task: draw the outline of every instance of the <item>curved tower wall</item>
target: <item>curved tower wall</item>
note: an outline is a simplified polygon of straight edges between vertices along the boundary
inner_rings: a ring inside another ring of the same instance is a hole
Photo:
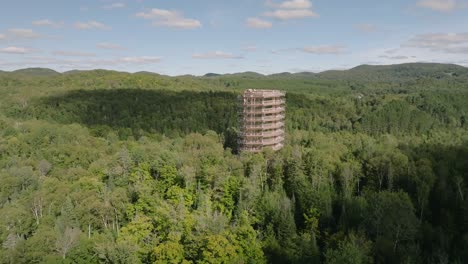
[[[241,151],[258,152],[267,147],[271,147],[274,151],[281,149],[284,143],[285,98],[285,93],[277,90],[257,90],[249,89],[244,92],[241,98],[242,109],[240,114],[241,122],[241,134],[239,142]]]

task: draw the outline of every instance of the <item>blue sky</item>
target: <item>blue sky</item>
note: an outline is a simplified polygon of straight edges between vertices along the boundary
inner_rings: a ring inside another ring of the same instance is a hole
[[[90,0],[73,1],[52,0],[17,0],[4,2],[0,11],[0,70],[9,70],[28,67],[47,67],[60,71],[101,68],[134,72],[139,71],[149,71],[172,75],[189,74],[201,75],[210,72],[225,73],[253,71],[269,74],[278,72],[321,71],[331,69],[346,69],[362,64],[392,64],[410,62],[436,62],[453,63],[468,66],[468,0],[282,0],[239,0],[235,1],[205,0]]]

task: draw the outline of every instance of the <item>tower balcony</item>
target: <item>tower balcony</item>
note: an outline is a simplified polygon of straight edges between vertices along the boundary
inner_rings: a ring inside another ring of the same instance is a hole
[[[267,116],[253,117],[247,116],[243,118],[244,122],[263,122],[276,121],[280,121],[284,120],[285,116],[282,114],[279,115]]]

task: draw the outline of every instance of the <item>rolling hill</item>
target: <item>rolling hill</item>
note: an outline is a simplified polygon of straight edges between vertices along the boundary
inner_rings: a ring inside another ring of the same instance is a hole
[[[54,70],[46,68],[27,68],[25,69],[21,69],[10,72],[13,74],[18,74],[32,76],[53,76],[60,75],[60,73]]]
[[[407,79],[411,79],[427,77],[432,78],[459,77],[468,78],[468,68],[459,65],[451,64],[425,63],[405,63],[407,64],[383,65],[362,65],[346,70],[331,70],[317,73],[309,72],[302,72],[296,73],[284,72],[267,75],[251,71],[245,72],[224,74],[212,73],[208,73],[198,78],[208,77],[211,78],[242,78],[246,79],[253,78],[308,78],[334,80],[378,80]],[[31,76],[55,76],[61,74],[54,70],[46,68],[27,68],[25,69],[19,69],[11,72],[1,71],[0,73],[4,73],[19,74]],[[101,74],[108,72],[113,73],[121,73],[125,74],[125,72],[112,71],[96,69],[84,71],[80,70],[73,70],[62,73],[65,74],[70,74],[91,73],[95,72]],[[164,76],[157,73],[144,71],[134,73],[135,75]]]

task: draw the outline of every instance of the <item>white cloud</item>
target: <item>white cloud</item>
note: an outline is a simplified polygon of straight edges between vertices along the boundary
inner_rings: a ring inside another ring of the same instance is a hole
[[[56,51],[52,52],[53,55],[62,56],[80,57],[92,57],[96,56],[96,54],[87,52],[73,51]]]
[[[274,10],[263,13],[263,16],[268,17],[274,18],[280,20],[298,19],[302,18],[313,17],[320,17],[317,13],[312,10],[312,4],[310,0],[290,0],[279,3],[274,2],[270,0],[267,0],[266,4],[270,7],[274,9]]]
[[[364,24],[359,24],[355,26],[355,28],[362,32],[369,33],[377,32],[378,30],[377,26],[376,26],[372,24],[366,23]]]
[[[312,5],[311,1],[307,0],[295,0],[285,1],[281,3],[276,3],[270,0],[268,2],[267,0],[267,5],[278,8],[283,9],[307,9],[312,7]]]
[[[40,65],[46,67],[55,67],[70,69],[92,69],[98,67],[114,67],[120,65],[126,66],[127,65],[133,65],[152,64],[159,63],[162,59],[159,57],[148,56],[126,57],[119,57],[107,59],[100,59],[80,58],[66,59],[54,57],[38,56],[29,56],[23,58],[26,60],[13,62],[11,61],[0,61],[0,65],[5,66],[26,67],[32,67]]]
[[[246,46],[241,49],[244,51],[252,52],[257,51],[257,47],[253,45],[249,45],[251,46]]]
[[[197,53],[192,55],[192,58],[199,59],[240,59],[244,58],[242,56],[238,56],[228,53],[221,51],[213,51],[215,52],[201,53]]]
[[[109,59],[93,59],[79,60],[75,61],[75,64],[80,66],[81,67],[85,66],[86,67],[108,66],[107,67],[118,65],[125,64],[153,64],[158,63],[161,61],[161,57],[149,56],[137,56],[129,57],[131,56],[127,57],[120,57]]]
[[[161,61],[161,57],[147,56],[142,56],[138,57],[124,57],[117,60],[119,62],[126,63],[145,64],[159,63]]]
[[[459,46],[457,47],[448,47],[444,49],[442,50],[447,53],[458,54],[468,54],[468,46]]]
[[[375,61],[379,64],[392,64],[399,63],[422,62],[447,63],[455,63],[465,56],[458,54],[440,50],[435,50],[418,46],[408,46],[408,41],[407,41],[398,47],[388,47],[376,49],[372,49],[360,52],[356,51],[351,54],[356,60],[361,62],[368,61]],[[461,53],[461,50],[456,51]],[[451,48],[454,45],[450,45]],[[459,45],[455,45],[456,48]]]
[[[172,17],[177,16],[176,13],[176,11],[172,11],[160,9],[153,8],[155,9],[152,9],[148,12],[141,12],[136,14],[137,17],[141,17],[147,19],[155,19]]]
[[[18,54],[25,54],[35,52],[31,49],[26,48],[22,47],[18,47],[12,46],[10,47],[2,48],[0,49],[0,53]]]
[[[301,49],[303,52],[315,54],[338,54],[343,53],[345,49],[343,46],[335,45],[324,45],[322,46],[311,46],[305,47]]]
[[[121,50],[126,49],[120,45],[116,44],[103,42],[104,43],[99,43],[95,46],[97,46],[97,48],[111,50]]]
[[[32,22],[32,25],[37,26],[47,26],[59,28],[64,26],[64,22],[55,22],[48,19],[44,19],[42,20],[37,20]]]
[[[402,55],[395,56],[391,56],[383,55],[378,57],[380,58],[384,58],[392,60],[405,60],[410,59],[410,57]],[[412,58],[415,58],[413,55]]]
[[[273,49],[269,51],[270,53],[275,54],[276,54],[293,53],[299,51],[304,52],[304,49],[306,48],[283,48],[279,49]],[[290,58],[292,58],[291,56]]]
[[[11,28],[13,29],[8,29],[4,34],[0,34],[0,41],[5,40],[12,41],[23,40],[27,40],[45,38],[54,38],[54,36],[51,36],[40,34],[36,32],[31,29],[17,28]]]
[[[189,18],[185,18],[179,11],[159,9],[154,8],[147,12],[141,12],[136,14],[136,16],[146,19],[151,20],[154,26],[162,26],[174,28],[185,29],[193,29],[198,28],[202,26],[201,22],[198,20]]]
[[[263,29],[270,28],[272,27],[272,23],[268,21],[257,18],[248,18],[246,21],[246,25],[251,28]]]
[[[95,29],[106,30],[110,30],[111,28],[111,27],[99,22],[95,21],[90,21],[86,22],[79,22],[75,23],[75,28],[80,29]]]
[[[29,29],[13,28],[15,29],[9,29],[7,34],[8,34],[9,37],[16,38],[39,38],[42,36],[39,34],[34,32],[33,30]]]
[[[110,4],[102,7],[105,9],[112,9],[125,8],[126,6],[126,4],[125,3],[117,2],[115,3]]]
[[[412,38],[406,43],[402,46],[427,49],[434,51],[446,53],[461,54],[468,54],[468,31],[463,33],[441,33],[425,34],[417,35]]]
[[[316,17],[320,16],[311,10],[307,9],[279,9],[274,11],[264,13],[263,15],[267,17],[271,17],[276,19],[283,20],[296,19],[310,17]]]
[[[201,23],[197,20],[191,19],[187,19],[183,18],[185,19],[169,20],[154,22],[153,25],[156,26],[162,26],[175,28],[184,29],[192,29],[196,28],[201,27]]]
[[[384,51],[384,53],[392,55],[392,54],[396,54],[399,50],[399,48],[391,48],[393,49],[388,49]]]
[[[468,43],[468,32],[463,33],[441,33],[425,34],[417,35],[411,39],[410,38],[409,44],[415,46],[419,47],[434,48],[441,48],[450,45],[463,44]]]
[[[460,1],[454,0],[421,0],[417,2],[417,6],[424,8],[433,9],[431,10],[442,12],[449,12],[455,10],[455,9],[463,6],[463,5]]]

